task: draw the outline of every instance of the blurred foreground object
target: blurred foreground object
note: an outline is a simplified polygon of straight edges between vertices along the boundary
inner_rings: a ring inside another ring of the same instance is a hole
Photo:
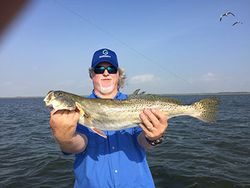
[[[30,1],[31,0],[0,0],[0,42],[3,37],[8,27],[15,18],[18,17],[19,14]]]

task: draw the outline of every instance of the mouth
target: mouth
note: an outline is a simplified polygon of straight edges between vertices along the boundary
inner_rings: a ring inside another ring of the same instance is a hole
[[[110,87],[113,85],[113,84],[112,80],[108,79],[104,79],[106,80],[102,80],[100,84],[100,86],[105,88]]]
[[[111,80],[111,78],[104,78],[101,80]]]

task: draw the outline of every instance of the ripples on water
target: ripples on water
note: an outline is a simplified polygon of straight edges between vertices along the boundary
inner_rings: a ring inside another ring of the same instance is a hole
[[[230,187],[250,187],[250,95],[231,95],[227,96],[217,96],[220,100],[220,107],[218,117],[218,121],[214,124],[208,124],[189,117],[178,117],[170,119],[164,144],[156,148],[148,153],[148,159],[153,176],[157,187],[162,188],[200,188],[209,187],[213,188]],[[49,126],[49,112],[44,106],[41,98],[22,98],[20,99],[0,99],[0,124],[1,128],[0,135],[0,187],[73,187],[74,178],[73,173],[73,156],[66,157],[62,155],[51,134]],[[208,96],[172,96],[186,103],[190,103]]]

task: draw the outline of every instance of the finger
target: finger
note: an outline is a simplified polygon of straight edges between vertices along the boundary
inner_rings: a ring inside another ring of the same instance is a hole
[[[167,117],[164,113],[163,115],[163,111],[162,113],[159,109],[151,109],[151,111],[154,115],[160,122],[164,122],[167,121]]]
[[[57,114],[64,115],[62,114],[66,114],[70,111],[66,110],[59,110],[53,109],[51,112],[52,115]]]
[[[74,114],[74,118],[73,116],[74,120],[78,121],[80,117],[80,113],[79,112],[75,112]]]
[[[149,120],[153,126],[153,129],[148,128],[150,129],[149,130],[155,135],[153,136],[156,136],[163,133],[166,129],[168,125],[167,122],[167,118],[160,110],[156,109],[150,109],[151,112],[151,116],[150,113],[146,111],[148,110],[145,110],[145,114],[146,112],[150,118]]]
[[[161,121],[157,118],[159,117],[155,115],[152,111],[154,111],[156,114],[155,109],[146,109],[144,110],[146,115],[148,116],[148,118],[152,125],[155,129],[154,131],[156,132],[156,131],[162,127],[163,122],[159,122]]]
[[[159,122],[158,124],[154,124],[155,127],[161,132],[166,130],[168,126],[167,117],[164,113],[157,109],[152,109],[152,113],[154,113],[156,117],[157,116],[159,118]]]
[[[153,126],[154,125],[159,123],[159,120],[158,119],[152,111],[153,110],[147,109],[144,110],[144,114],[146,114],[147,115],[150,122],[152,122]]]
[[[144,126],[149,130],[147,131],[151,131],[151,132],[155,130],[153,129],[155,129],[153,125],[149,120],[147,116],[143,113],[141,113],[140,116],[141,119],[143,124],[144,124]]]
[[[66,112],[68,110],[63,110],[53,109],[51,112],[52,115],[57,114],[62,114]]]
[[[77,113],[74,111],[64,111],[62,115],[62,118],[73,119],[71,120],[75,119],[75,117]]]
[[[55,114],[57,110],[53,109],[50,113],[50,115],[54,115]]]
[[[62,118],[68,118],[70,116],[71,112],[68,110],[60,110],[59,113]]]
[[[145,113],[141,113],[140,116],[141,119],[143,124],[147,127],[152,128],[150,127],[154,127],[153,126],[148,117]]]
[[[139,125],[142,129],[144,131],[145,135],[151,135],[152,134],[151,131],[148,130],[144,124],[140,123]]]

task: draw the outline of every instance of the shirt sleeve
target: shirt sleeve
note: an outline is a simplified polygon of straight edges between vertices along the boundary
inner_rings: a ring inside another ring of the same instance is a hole
[[[90,130],[86,127],[78,123],[76,128],[76,132],[86,135],[88,138],[88,136],[90,132]]]
[[[141,127],[137,126],[138,127],[134,127],[133,130],[133,135],[136,140],[138,136],[142,131]]]

